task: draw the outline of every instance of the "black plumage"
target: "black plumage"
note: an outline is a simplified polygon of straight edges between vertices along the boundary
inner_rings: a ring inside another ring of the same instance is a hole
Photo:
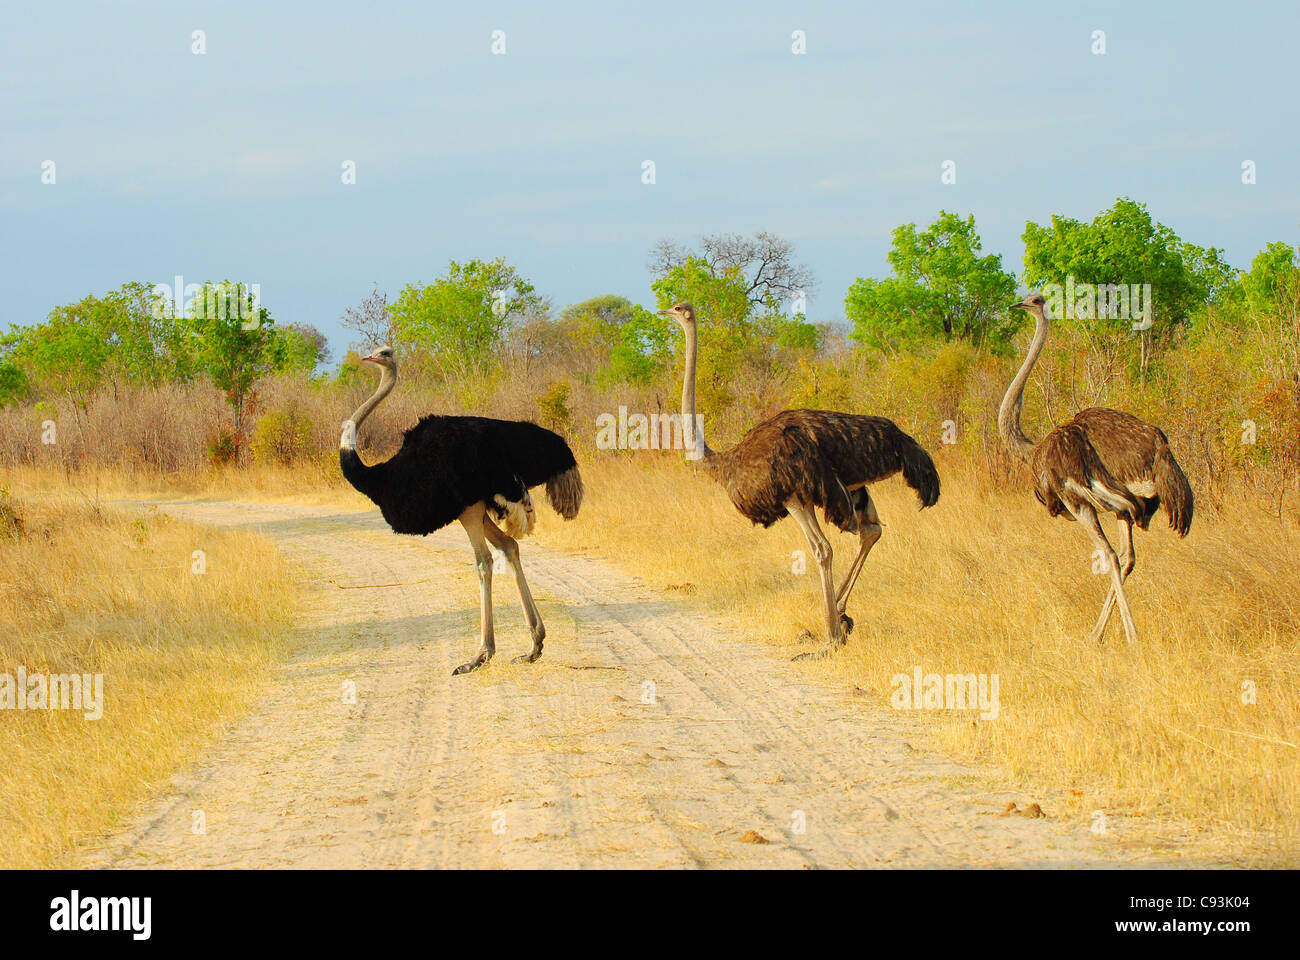
[[[345,479],[379,506],[385,520],[396,533],[426,535],[454,522],[471,505],[482,501],[498,520],[506,511],[496,500],[497,496],[510,503],[524,503],[528,489],[546,483],[577,466],[568,444],[555,433],[530,422],[501,420],[484,417],[429,415],[405,432],[401,448],[391,459],[366,467],[354,449],[341,449],[340,463]],[[556,511],[567,518],[576,515],[576,504],[554,504]]]
[[[533,642],[532,650],[515,661],[533,662],[542,655],[545,628],[523,573],[517,540],[531,531],[535,515],[529,489],[544,484],[549,504],[565,519],[576,517],[583,497],[582,479],[572,452],[562,437],[533,423],[468,416],[427,415],[405,432],[400,450],[387,461],[364,465],[356,449],[357,428],[396,385],[397,367],[391,348],[385,347],[362,359],[382,368],[379,389],[344,423],[340,448],[340,465],[344,478],[379,507],[386,521],[396,533],[426,535],[459,520],[470,538],[480,585],[481,647],[475,658],[454,670],[458,675],[485,665],[495,653],[492,598],[493,548],[497,549],[513,569]]]

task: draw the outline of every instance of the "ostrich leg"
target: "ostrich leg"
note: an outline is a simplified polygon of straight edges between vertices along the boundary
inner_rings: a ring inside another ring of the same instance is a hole
[[[1119,559],[1121,581],[1125,581],[1135,566],[1135,554],[1133,538],[1133,521],[1126,517],[1121,517],[1120,533],[1123,541],[1123,552]],[[1109,591],[1099,619],[1090,637],[1091,642],[1099,642],[1107,625],[1115,603],[1116,595],[1113,586]]]
[[[1071,509],[1075,517],[1088,532],[1096,545],[1108,562],[1112,580],[1112,589],[1119,607],[1120,614],[1126,637],[1129,642],[1136,642],[1136,631],[1123,586],[1123,580],[1117,555],[1101,529],[1096,512],[1090,504],[1083,503]]]
[[[475,564],[480,586],[482,646],[474,659],[456,668],[452,675],[468,673],[484,665],[491,659],[495,652],[492,600],[491,594],[492,576],[492,558],[485,534],[486,507],[482,501],[467,509],[459,518],[469,537],[475,556]]]
[[[853,629],[853,620],[847,616],[846,609],[849,596],[853,590],[866,558],[872,548],[882,535],[882,528],[874,503],[864,488],[867,498],[866,506],[858,512],[858,531],[860,542],[860,548],[850,567],[841,586],[836,594],[837,609],[845,624],[846,632]]]
[[[487,539],[491,544],[502,552],[513,569],[523,611],[532,637],[533,647],[529,653],[513,658],[513,663],[534,662],[541,657],[546,633],[541,617],[526,580],[521,563],[517,541],[499,529],[491,518],[485,517],[483,529]]]
[[[799,655],[796,659],[825,656],[835,648],[842,646],[847,639],[836,603],[832,564],[832,548],[811,510],[803,504],[796,501],[790,501],[785,507],[802,529],[819,566],[822,585],[828,636],[830,646],[827,650],[814,654]]]

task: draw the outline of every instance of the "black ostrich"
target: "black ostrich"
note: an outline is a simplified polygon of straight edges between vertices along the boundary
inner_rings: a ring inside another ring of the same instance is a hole
[[[382,368],[378,390],[343,425],[340,449],[341,472],[352,485],[379,506],[384,518],[396,533],[427,535],[458,519],[471,539],[480,586],[482,647],[474,659],[456,668],[454,674],[465,674],[487,663],[495,653],[492,599],[492,559],[489,543],[501,551],[513,568],[520,598],[533,640],[533,649],[513,662],[535,662],[542,654],[545,629],[522,570],[516,538],[529,534],[536,520],[529,489],[544,483],[550,504],[565,520],[577,516],[583,495],[582,480],[572,452],[561,436],[532,423],[467,416],[427,415],[405,433],[401,448],[390,460],[369,466],[362,463],[356,449],[356,430],[396,385],[397,367],[391,347],[382,347],[362,360]]]
[[[685,334],[685,364],[682,406],[683,434],[690,451],[723,486],[740,514],[766,528],[787,515],[793,516],[807,539],[820,570],[829,648],[799,657],[819,657],[845,644],[854,623],[846,613],[848,601],[867,556],[884,531],[867,486],[901,472],[904,481],[916,492],[921,508],[933,506],[940,496],[940,480],[930,454],[892,421],[883,417],[816,410],[785,410],[754,426],[731,451],[714,451],[706,444],[696,409],[697,319],[692,305],[684,301],[660,313],[678,320]],[[859,537],[859,549],[837,590],[832,573],[832,549],[814,514],[820,506],[827,522]]]

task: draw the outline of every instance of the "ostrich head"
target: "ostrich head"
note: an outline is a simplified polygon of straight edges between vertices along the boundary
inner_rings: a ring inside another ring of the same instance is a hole
[[[695,310],[691,303],[683,301],[665,310],[660,311],[660,315],[670,317],[674,319],[685,328],[694,326],[696,322]]]
[[[1012,305],[1011,309],[1022,309],[1038,315],[1043,315],[1045,310],[1046,300],[1042,294],[1031,294],[1021,301]]]
[[[397,368],[393,350],[390,346],[385,345],[378,348],[371,353],[361,358],[361,362],[366,363],[372,363],[390,372],[395,373]]]

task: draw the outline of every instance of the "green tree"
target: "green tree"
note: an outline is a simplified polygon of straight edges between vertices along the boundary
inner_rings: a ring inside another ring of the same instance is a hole
[[[185,375],[188,365],[184,352],[184,339],[174,320],[163,311],[155,309],[156,301],[148,284],[129,283],[102,296],[88,295],[77,302],[53,308],[43,323],[11,330],[6,351],[10,361],[38,391],[66,393],[84,406],[88,394],[105,381],[151,384]]]
[[[1048,284],[1101,286],[1151,284],[1150,319],[1153,330],[1161,334],[1174,325],[1185,322],[1196,307],[1219,300],[1233,287],[1237,272],[1223,260],[1219,249],[1201,248],[1180,239],[1171,228],[1154,221],[1144,205],[1122,197],[1088,223],[1054,215],[1048,228],[1028,221],[1024,232],[1025,256],[1024,282],[1036,290]],[[1132,327],[1133,316],[1106,315],[1089,305],[1090,290],[1083,286],[1073,304],[1063,304],[1062,315],[1083,321],[1089,328],[1127,333]]]
[[[1297,260],[1297,251],[1286,242],[1271,242],[1253,258],[1250,270],[1241,277],[1241,287],[1250,306],[1255,310],[1271,309],[1285,302],[1300,301],[1300,264]]]
[[[113,352],[113,346],[99,321],[103,304],[91,295],[76,303],[53,308],[44,323],[17,329],[13,356],[16,363],[37,386],[40,393],[66,393],[83,405],[89,393],[95,389],[106,375],[106,369]]]
[[[11,334],[0,340],[0,407],[22,399],[28,395],[30,388],[27,377],[22,368],[11,360],[10,356],[17,338]]]
[[[625,297],[606,293],[566,307],[560,312],[557,324],[562,337],[570,341],[577,349],[607,352],[620,342],[620,328],[637,316],[638,308]]]
[[[268,309],[258,305],[246,285],[228,282],[206,283],[191,302],[183,323],[189,336],[195,369],[208,375],[225,396],[233,411],[234,439],[237,448],[242,444],[245,418],[250,411],[253,387],[257,380],[275,370],[282,342]]]
[[[942,210],[934,223],[922,232],[911,222],[894,229],[888,260],[895,275],[883,279],[859,278],[849,288],[845,302],[846,316],[854,326],[852,336],[860,342],[879,349],[895,349],[924,339],[963,340],[976,345],[1002,345],[1014,327],[1008,309],[1016,290],[1015,276],[1003,270],[1000,255],[981,255],[982,247],[973,216],[964,218]]]
[[[533,286],[501,257],[492,261],[472,260],[463,265],[451,260],[447,274],[426,285],[407,285],[389,308],[397,350],[408,354],[417,353],[429,356],[444,370],[464,371],[486,368],[502,346],[509,327],[545,310],[546,305]]]
[[[313,326],[295,323],[276,330],[276,336],[273,346],[272,365],[276,372],[294,373],[310,377],[319,365],[329,363],[329,350],[325,336]]]
[[[702,390],[724,390],[725,382],[733,377],[751,342],[757,308],[749,297],[749,284],[739,267],[733,265],[717,270],[704,258],[690,257],[652,282],[658,309],[665,309],[681,301],[692,302],[699,320],[699,340],[700,344],[699,377]],[[674,321],[655,315],[652,321],[647,321],[643,337],[648,343],[675,345],[680,338]],[[766,312],[775,312],[777,308],[774,298],[768,298]]]
[[[598,375],[598,381],[603,384],[618,383],[646,384],[666,367],[673,350],[673,331],[661,316],[635,305],[629,317],[618,324],[614,335],[616,339],[609,351],[609,359]]]
[[[717,411],[732,404],[735,384],[745,382],[752,389],[758,384],[773,382],[783,362],[778,358],[781,351],[798,352],[817,347],[822,332],[807,322],[803,314],[787,315],[774,289],[758,299],[753,277],[741,263],[717,263],[697,255],[671,266],[651,284],[660,310],[682,301],[692,302],[697,313],[700,348],[697,377],[702,403]],[[648,315],[638,329],[640,354],[648,354],[647,347],[663,351],[655,369],[660,369],[683,342],[674,322],[656,314]],[[633,368],[632,350],[627,348],[614,354],[614,363]]]

